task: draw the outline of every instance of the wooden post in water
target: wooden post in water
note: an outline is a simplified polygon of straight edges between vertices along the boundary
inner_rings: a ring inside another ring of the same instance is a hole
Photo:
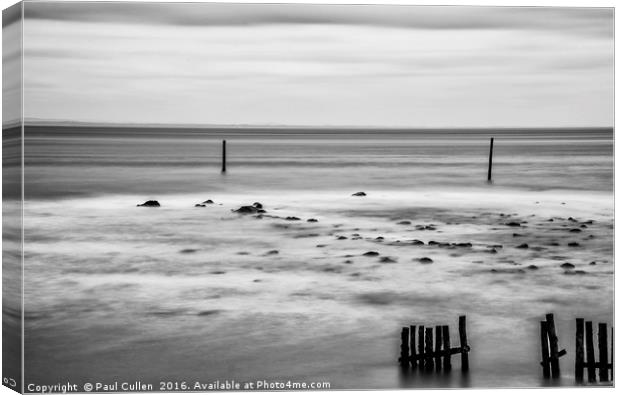
[[[558,338],[556,334],[553,314],[547,314],[546,316],[548,337],[549,337],[549,346],[550,356],[551,372],[552,378],[560,378],[559,354],[558,343]]]
[[[585,324],[586,334],[585,344],[586,348],[587,364],[588,382],[596,382],[595,371],[595,358],[594,354],[593,333],[592,322],[588,320]]]
[[[466,330],[466,316],[459,316],[459,332],[461,351],[461,368],[462,372],[467,372],[469,369],[469,365],[468,354],[467,350],[468,346]]]
[[[430,372],[434,370],[433,353],[433,328],[426,328],[425,339],[425,358],[426,356],[425,365],[425,370]]]
[[[418,326],[418,347],[419,363],[418,365],[420,370],[424,370],[425,360],[424,342],[425,336],[425,329],[423,325]]]
[[[446,372],[451,371],[451,354],[450,350],[451,346],[450,343],[449,326],[445,325],[443,327],[442,325],[443,349],[445,353],[443,361],[443,367]]]
[[[409,330],[410,336],[409,346],[410,352],[410,361],[412,368],[416,368],[417,366],[416,343],[416,336],[415,334],[416,330],[416,326],[412,325]]]
[[[611,368],[610,371],[610,380],[613,381],[614,379],[614,328],[612,325],[611,330],[611,345],[610,352],[611,350],[610,361]]]
[[[435,327],[435,368],[438,373],[441,369],[442,364],[441,361],[442,339],[442,327],[438,325],[438,326]]]
[[[575,379],[578,383],[583,381],[584,359],[584,318],[576,318],[576,339],[575,372]]]
[[[491,182],[492,178],[492,164],[493,154],[494,138],[491,138],[490,141],[489,161],[488,168],[488,182]]]
[[[223,140],[222,143],[222,173],[225,173],[226,171],[226,160],[227,162],[226,155],[226,140]]]
[[[399,360],[401,368],[406,369],[409,365],[409,327],[403,327],[401,333],[400,359]]]
[[[599,359],[599,376],[601,382],[605,382],[609,381],[608,368],[609,370],[608,361],[607,338],[607,327],[606,323],[599,323],[598,328],[598,337]]]
[[[540,321],[540,332],[541,346],[542,360],[541,364],[543,369],[543,378],[550,378],[550,366],[549,351],[548,332],[547,321]]]

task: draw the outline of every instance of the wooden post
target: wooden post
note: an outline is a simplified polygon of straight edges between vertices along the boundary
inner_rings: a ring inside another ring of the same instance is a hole
[[[556,334],[553,314],[546,314],[547,327],[547,331],[549,339],[550,362],[551,366],[551,372],[552,378],[560,378],[559,354],[558,343],[558,338]]]
[[[399,358],[401,368],[406,369],[409,365],[409,327],[403,327],[401,333],[400,360]]]
[[[441,369],[441,365],[442,365],[441,361],[442,339],[442,327],[438,325],[435,328],[435,368],[438,373]]]
[[[584,359],[584,318],[576,318],[576,339],[575,372],[575,379],[578,383],[583,381]]]
[[[610,374],[610,380],[613,381],[614,379],[614,328],[612,325],[611,330],[611,344],[610,367],[611,365]]]
[[[467,350],[468,347],[466,329],[466,316],[459,316],[459,333],[461,350],[461,368],[462,372],[467,372],[469,369],[468,351]]]
[[[449,326],[445,325],[442,327],[443,347],[444,353],[443,366],[444,371],[449,372],[451,369],[451,355],[450,350],[451,346],[450,343]]]
[[[433,354],[433,328],[425,328],[425,358],[426,356],[425,365],[425,371],[431,371],[434,369]]]
[[[592,322],[588,320],[585,324],[586,334],[585,344],[586,348],[587,364],[588,382],[596,382],[595,373],[595,358],[594,354],[593,333]]]
[[[418,365],[420,370],[424,370],[425,360],[424,344],[425,334],[424,327],[425,326],[421,325],[418,328],[418,350],[419,360],[418,358],[419,363]]]
[[[488,182],[491,182],[492,178],[492,166],[493,152],[494,138],[491,138],[490,141],[489,161],[488,168]]]
[[[226,155],[226,140],[223,140],[222,143],[222,173],[225,173],[226,171],[226,160],[227,162]]]
[[[548,329],[546,321],[540,321],[540,334],[541,346],[542,360],[541,364],[543,369],[543,378],[550,378],[550,367],[549,352]]]
[[[607,336],[607,327],[606,323],[599,323],[598,328],[598,337],[599,359],[600,364],[599,369],[599,373],[600,381],[605,382],[609,381],[608,370],[609,369],[608,364]]]
[[[410,356],[410,361],[412,368],[416,368],[417,367],[416,342],[416,334],[415,336],[416,327],[415,325],[411,325],[409,333],[410,333],[410,341],[409,345],[410,351],[411,358]]]

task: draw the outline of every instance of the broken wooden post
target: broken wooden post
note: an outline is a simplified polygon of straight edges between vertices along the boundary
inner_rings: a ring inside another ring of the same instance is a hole
[[[441,360],[442,352],[441,354],[442,346],[442,327],[438,325],[435,328],[435,370],[439,372],[441,369],[441,364],[442,366]]]
[[[584,359],[584,318],[576,318],[576,344],[575,367],[575,381],[579,382],[583,381]]]
[[[416,327],[415,325],[411,325],[410,328],[409,332],[410,336],[409,344],[410,354],[410,361],[412,368],[416,368],[417,366],[416,343],[416,334],[415,336]]]
[[[489,161],[488,166],[488,182],[491,182],[492,178],[492,166],[493,152],[494,138],[491,138],[490,141]]]
[[[541,347],[542,359],[541,363],[543,370],[543,378],[550,378],[550,364],[549,353],[548,330],[547,321],[540,321],[540,333]]]
[[[444,371],[449,372],[451,369],[451,350],[449,330],[449,326],[445,325],[442,327],[443,335],[442,333],[443,341],[443,346],[444,354],[443,365]]]
[[[585,324],[586,332],[586,337],[585,344],[586,348],[587,364],[586,362],[588,377],[588,382],[596,382],[595,371],[595,359],[594,354],[593,333],[592,322],[588,320]]]
[[[461,368],[462,372],[467,372],[469,369],[468,351],[469,349],[467,340],[466,327],[466,316],[459,316],[459,332],[461,352]]]
[[[226,171],[226,140],[223,140],[222,143],[222,173],[225,173]]]
[[[424,343],[425,335],[424,326],[420,325],[418,329],[418,352],[419,358],[418,356],[419,365],[418,365],[420,370],[424,370],[425,360]]]
[[[553,314],[546,314],[547,327],[547,331],[549,340],[549,351],[551,370],[551,374],[552,378],[559,378],[560,376],[559,354],[558,343],[558,338],[556,334]]]
[[[598,337],[599,359],[599,376],[601,382],[608,382],[608,368],[609,370],[608,362],[607,339],[607,327],[606,323],[598,323]]]
[[[409,364],[409,327],[403,327],[401,333],[400,360],[399,358],[400,364],[403,369],[408,368]]]
[[[433,354],[433,328],[426,328],[425,339],[425,371],[431,371],[434,369]]]

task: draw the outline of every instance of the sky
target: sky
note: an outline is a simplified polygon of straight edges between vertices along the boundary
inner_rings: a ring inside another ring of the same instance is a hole
[[[47,3],[26,2],[25,7],[24,38],[24,111],[26,119],[143,124],[371,126],[424,128],[443,127],[553,127],[606,126],[613,125],[613,10],[606,8],[529,8],[409,6],[363,6],[255,4]]]

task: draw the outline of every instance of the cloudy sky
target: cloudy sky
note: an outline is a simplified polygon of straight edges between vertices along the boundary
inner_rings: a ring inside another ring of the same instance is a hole
[[[26,3],[24,37],[25,115],[27,119],[127,123],[210,124],[345,125],[399,127],[580,126],[610,126],[613,122],[613,13],[611,9],[373,6],[102,3],[31,3]]]

